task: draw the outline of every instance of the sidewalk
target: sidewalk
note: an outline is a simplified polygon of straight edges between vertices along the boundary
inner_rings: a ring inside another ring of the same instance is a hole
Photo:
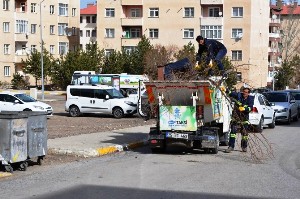
[[[123,151],[143,146],[148,144],[148,135],[151,124],[145,126],[141,126],[123,129],[107,132],[102,132],[90,134],[84,134],[76,136],[66,137],[62,138],[48,139],[48,154],[60,154],[64,155],[67,154],[86,157],[96,157],[111,153]]]

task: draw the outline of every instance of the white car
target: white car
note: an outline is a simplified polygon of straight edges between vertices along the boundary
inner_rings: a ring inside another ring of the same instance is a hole
[[[255,131],[258,132],[262,132],[264,126],[268,126],[270,128],[275,128],[275,115],[274,104],[270,103],[266,98],[265,96],[259,93],[252,93],[249,95],[254,96],[254,104],[252,112],[249,113],[249,121],[253,126]]]
[[[53,112],[53,108],[49,105],[45,103],[38,101],[26,94],[20,92],[16,92],[4,91],[0,93],[0,110],[3,111],[32,111],[47,112],[47,116],[52,116]]]
[[[132,115],[137,113],[137,104],[136,100],[125,97],[118,90],[113,87],[105,85],[92,85],[69,85],[67,88],[67,96],[65,107],[65,111],[69,112],[69,116],[76,117],[84,113],[91,113],[112,114],[116,118],[121,118],[127,115]]]

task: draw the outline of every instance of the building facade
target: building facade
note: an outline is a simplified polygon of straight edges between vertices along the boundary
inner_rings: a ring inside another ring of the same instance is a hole
[[[200,34],[207,38],[219,40],[226,45],[228,51],[227,55],[236,68],[240,75],[240,82],[238,86],[246,84],[252,87],[262,87],[267,85],[268,69],[269,16],[270,5],[268,1],[254,0],[249,1],[233,0],[168,0],[163,1],[155,0],[121,0],[119,1],[111,0],[97,2],[97,40],[99,47],[108,53],[114,50],[120,50],[124,48],[128,51],[134,49],[144,34],[153,45],[158,44],[166,46],[170,45],[174,45],[180,48],[191,42],[198,48],[195,38]]]
[[[0,19],[2,36],[0,38],[0,81],[10,83],[13,77],[13,74],[18,72],[22,75],[26,76],[30,83],[34,85],[35,80],[32,76],[23,73],[22,59],[25,60],[32,51],[36,51],[41,52],[41,41],[43,41],[44,49],[50,52],[53,56],[58,58],[61,54],[65,54],[70,50],[75,50],[79,45],[79,28],[80,6],[80,0],[1,0],[0,3]]]
[[[80,10],[80,45],[81,49],[85,50],[87,44],[94,43],[97,41],[97,5],[91,4],[87,4],[87,7]]]

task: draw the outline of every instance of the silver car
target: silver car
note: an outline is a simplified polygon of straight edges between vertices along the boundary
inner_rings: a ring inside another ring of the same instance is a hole
[[[297,104],[298,102],[298,115],[300,118],[300,90],[284,90],[290,92],[293,97],[295,98],[296,102]]]
[[[275,91],[271,92],[263,93],[263,95],[267,98],[269,102],[271,102],[275,104],[274,108],[275,112],[275,121],[280,121],[285,122],[288,124],[290,124],[293,118],[294,121],[298,121],[298,104],[297,104],[295,99],[291,93],[287,91]]]

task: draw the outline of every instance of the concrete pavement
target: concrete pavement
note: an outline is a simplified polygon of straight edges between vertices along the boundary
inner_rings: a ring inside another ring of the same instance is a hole
[[[145,126],[141,126],[123,129],[113,131],[103,132],[88,134],[84,134],[76,136],[64,137],[62,138],[48,139],[48,154],[69,154],[78,156],[89,157],[95,157],[117,152],[133,149],[138,147],[143,146],[148,144],[148,135],[151,124]]]

